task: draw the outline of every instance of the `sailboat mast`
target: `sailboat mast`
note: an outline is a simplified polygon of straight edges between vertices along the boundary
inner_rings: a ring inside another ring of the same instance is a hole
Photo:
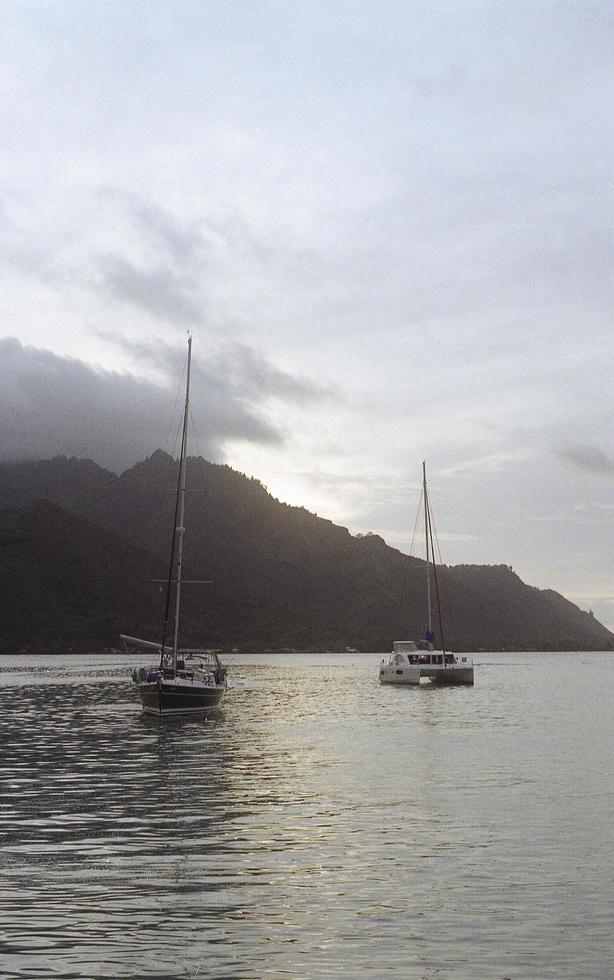
[[[423,486],[424,508],[425,531],[426,553],[426,573],[427,595],[427,626],[428,636],[432,637],[432,615],[431,592],[431,556],[429,528],[429,512],[428,495],[426,477],[426,464],[423,460]],[[432,650],[434,645],[429,637],[428,641],[429,649]]]
[[[183,542],[185,529],[184,524],[186,484],[187,436],[189,413],[189,405],[191,370],[191,350],[192,340],[191,335],[188,339],[188,352],[185,406],[183,420],[182,443],[182,449],[180,461],[179,497],[178,523],[176,533],[178,538],[177,551],[177,564],[175,610],[173,645],[173,670],[176,671],[180,614],[181,593]]]

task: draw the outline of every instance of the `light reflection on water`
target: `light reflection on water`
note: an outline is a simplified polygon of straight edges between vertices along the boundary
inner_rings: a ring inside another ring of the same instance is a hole
[[[238,658],[232,668],[237,682],[221,709],[202,719],[159,721],[141,714],[129,677],[134,663],[111,657],[4,658],[0,661],[1,897],[1,975],[23,978],[120,977],[396,976],[401,977],[608,977],[613,956],[610,926],[613,780],[612,655],[483,655],[475,688],[405,690],[377,685],[377,656]]]

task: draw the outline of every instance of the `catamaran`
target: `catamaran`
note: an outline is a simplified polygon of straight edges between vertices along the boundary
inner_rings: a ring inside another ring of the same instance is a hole
[[[433,546],[433,524],[426,478],[426,465],[423,461],[423,489],[426,554],[427,627],[423,632],[420,643],[413,640],[396,640],[387,661],[383,660],[379,670],[380,684],[420,685],[422,678],[439,685],[474,685],[474,669],[472,659],[466,656],[460,657],[446,650],[443,632],[439,586]],[[431,578],[434,584],[441,640],[441,649],[435,649],[432,611]]]
[[[185,402],[182,427],[181,447],[171,550],[162,636],[159,643],[122,634],[123,647],[134,646],[159,651],[159,663],[149,668],[141,667],[133,671],[133,679],[136,684],[144,713],[161,716],[200,712],[220,703],[228,686],[226,668],[214,650],[179,647],[185,504],[188,427],[191,369],[191,352],[192,338],[189,336]],[[175,598],[172,640],[168,638],[173,585]]]

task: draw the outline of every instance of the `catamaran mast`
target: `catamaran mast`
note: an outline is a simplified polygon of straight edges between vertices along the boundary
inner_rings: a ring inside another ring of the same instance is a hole
[[[424,508],[425,531],[426,551],[426,569],[427,591],[427,638],[429,650],[433,650],[432,634],[431,578],[431,555],[429,525],[429,509],[426,476],[426,464],[423,460],[423,486]]]
[[[175,611],[173,643],[173,671],[177,670],[177,656],[180,613],[183,548],[186,481],[187,439],[188,427],[191,366],[191,350],[192,340],[191,335],[188,339],[188,350],[186,392],[181,448],[179,487],[179,498],[178,521],[176,532],[178,538],[177,551],[177,561]]]

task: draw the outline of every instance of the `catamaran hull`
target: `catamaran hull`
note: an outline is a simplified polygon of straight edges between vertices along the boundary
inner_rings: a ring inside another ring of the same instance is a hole
[[[407,666],[403,667],[386,666],[382,666],[379,673],[379,679],[381,684],[412,685],[420,685],[421,670],[420,667]]]
[[[459,685],[472,686],[474,683],[474,669],[472,665],[467,667],[448,667],[435,671],[434,675],[430,675],[431,681],[439,686],[450,686]]]
[[[474,671],[473,666],[462,667],[450,666],[445,667],[427,666],[410,666],[401,667],[384,666],[380,669],[379,676],[380,683],[385,684],[410,685],[420,685],[422,677],[439,686],[455,686],[459,685],[470,686],[474,684]]]
[[[197,688],[185,685],[163,684],[154,683],[150,684],[138,684],[139,695],[144,713],[161,716],[198,713],[219,705],[226,690],[225,686],[220,685]]]

